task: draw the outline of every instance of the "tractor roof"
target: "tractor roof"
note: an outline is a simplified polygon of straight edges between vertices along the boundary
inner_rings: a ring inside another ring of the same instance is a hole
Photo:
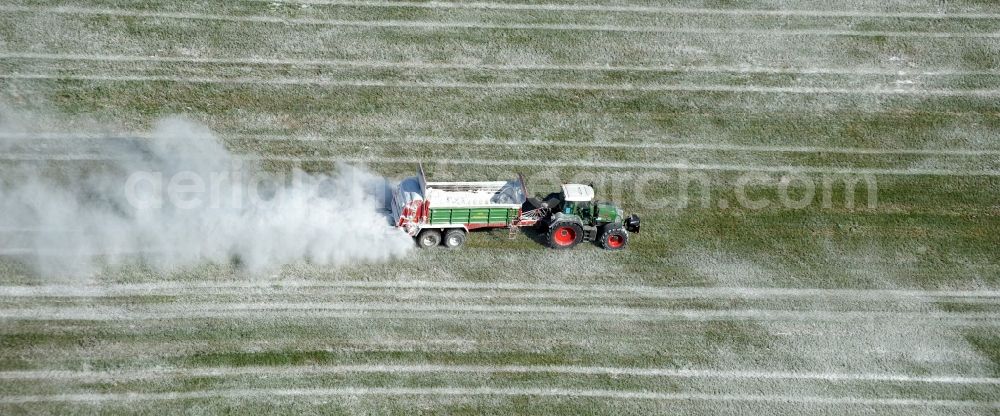
[[[593,188],[590,186],[579,184],[564,184],[562,187],[563,194],[566,201],[576,202],[587,201],[591,201],[594,197],[595,194]]]

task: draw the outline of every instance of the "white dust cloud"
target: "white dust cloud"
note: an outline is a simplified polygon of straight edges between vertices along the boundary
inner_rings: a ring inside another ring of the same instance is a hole
[[[269,174],[231,154],[208,129],[184,120],[171,119],[160,122],[151,137],[133,140],[112,140],[97,149],[68,145],[61,155],[94,155],[100,161],[20,161],[6,163],[0,170],[0,253],[17,257],[32,264],[43,275],[76,275],[94,272],[102,263],[118,264],[137,260],[162,271],[204,262],[235,262],[253,272],[299,261],[335,265],[357,262],[383,261],[405,255],[413,246],[412,239],[390,225],[383,210],[386,180],[359,168],[341,165],[332,174],[320,175],[295,171],[290,175]],[[33,149],[31,135],[2,134],[0,152],[14,154]]]

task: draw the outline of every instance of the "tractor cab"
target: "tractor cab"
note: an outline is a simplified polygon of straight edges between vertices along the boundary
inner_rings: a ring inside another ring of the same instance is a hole
[[[615,204],[606,202],[601,202],[593,198],[595,194],[592,187],[587,185],[573,184],[567,184],[562,186],[562,198],[563,204],[560,213],[579,216],[580,218],[593,223],[612,223],[623,216],[622,212]]]
[[[615,204],[606,202],[599,202],[594,199],[595,193],[592,186],[577,184],[564,184],[558,199],[552,204],[547,205],[551,210],[551,214],[547,220],[549,227],[549,241],[551,246],[557,248],[566,248],[571,247],[582,241],[596,241],[604,248],[613,250],[624,248],[628,240],[628,232],[639,232],[639,217],[634,215],[626,218],[622,210]]]
[[[576,215],[583,217],[590,217],[592,213],[592,203],[594,196],[594,191],[591,186],[576,184],[564,184],[562,187],[562,197],[563,205],[561,211],[563,214]]]

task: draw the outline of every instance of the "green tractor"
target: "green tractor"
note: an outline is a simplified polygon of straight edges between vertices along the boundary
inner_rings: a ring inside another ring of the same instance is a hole
[[[547,241],[550,247],[558,249],[572,248],[581,242],[596,242],[603,248],[609,250],[620,250],[625,248],[629,241],[629,233],[638,233],[640,228],[640,219],[635,213],[626,218],[621,208],[612,203],[595,201],[592,186],[576,184],[564,184],[560,194],[550,195],[542,205],[549,214],[541,223],[547,226]]]

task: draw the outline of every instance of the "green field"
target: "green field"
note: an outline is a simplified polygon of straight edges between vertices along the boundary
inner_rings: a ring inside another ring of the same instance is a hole
[[[166,270],[124,260],[83,276],[39,273],[18,255],[0,253],[0,414],[188,413],[731,414],[997,414],[1000,403],[1000,4],[984,0],[672,0],[525,0],[517,3],[278,0],[213,2],[86,0],[7,0],[0,7],[0,134],[25,139],[0,147],[0,172],[33,163],[66,173],[99,168],[132,142],[143,141],[160,118],[180,115],[211,128],[229,151],[275,172],[328,172],[344,160],[395,180],[412,174],[420,161],[434,180],[502,180],[522,172],[535,193],[553,192],[560,182],[594,182],[598,195],[642,216],[643,228],[624,252],[606,252],[587,244],[566,252],[546,249],[528,234],[509,240],[506,230],[473,233],[463,249],[414,251],[399,259],[332,266],[304,260],[262,272],[244,270],[238,262],[185,264]],[[32,236],[15,225],[0,227],[0,248],[14,247]],[[769,205],[753,210],[739,202],[746,196]],[[802,184],[831,182],[825,191]],[[875,182],[877,201],[865,198]],[[798,208],[781,201],[803,199]]]

